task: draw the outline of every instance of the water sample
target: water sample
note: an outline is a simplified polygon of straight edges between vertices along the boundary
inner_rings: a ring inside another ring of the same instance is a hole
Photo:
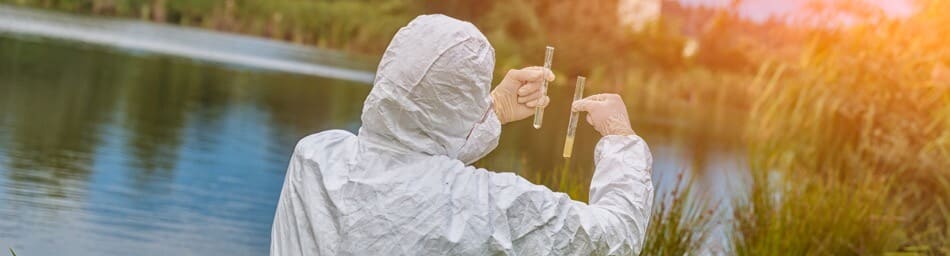
[[[533,127],[536,129],[540,129],[542,125],[544,108],[541,104],[546,96],[548,87],[548,82],[545,74],[542,79],[541,92],[541,97],[537,101],[538,106],[536,107],[536,111],[534,117]],[[550,70],[553,57],[554,47],[547,45],[545,53],[544,68],[544,72]]]
[[[569,158],[572,156],[575,134],[578,120],[580,113],[572,110],[569,121],[569,125],[567,131],[564,148],[563,155],[564,158]],[[582,99],[586,78],[582,76],[578,76],[577,79],[572,103],[581,99]]]

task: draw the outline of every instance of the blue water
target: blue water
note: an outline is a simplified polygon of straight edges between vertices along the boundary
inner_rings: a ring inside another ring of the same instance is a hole
[[[13,247],[20,248],[21,255],[58,255],[66,248],[70,255],[127,255],[189,253],[224,255],[260,255],[266,252],[270,223],[283,176],[286,149],[281,149],[278,142],[266,138],[271,131],[265,126],[241,125],[266,121],[266,114],[247,106],[234,106],[223,118],[221,127],[213,132],[203,132],[199,124],[186,126],[180,147],[172,155],[158,156],[156,161],[167,161],[167,168],[143,172],[143,161],[130,159],[129,152],[136,150],[125,146],[130,139],[129,133],[114,123],[102,124],[99,146],[87,152],[68,152],[79,157],[89,157],[89,168],[93,171],[86,177],[66,173],[57,177],[36,177],[40,179],[56,179],[54,184],[2,180],[4,206],[0,208],[0,237],[14,239]]]
[[[160,55],[137,54],[73,43],[34,38],[0,37],[0,246],[16,248],[20,255],[129,255],[207,254],[218,255],[261,255],[268,251],[270,226],[288,159],[296,139],[322,129],[358,127],[359,107],[369,87],[336,80],[217,65]]]

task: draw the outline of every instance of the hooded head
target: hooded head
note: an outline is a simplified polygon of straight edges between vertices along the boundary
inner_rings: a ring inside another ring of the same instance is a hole
[[[359,137],[372,145],[403,153],[414,152],[429,155],[445,155],[455,158],[467,154],[463,148],[471,134],[481,129],[473,129],[484,120],[491,107],[490,88],[494,66],[494,50],[485,37],[474,25],[442,15],[424,15],[416,18],[406,26],[400,29],[390,43],[379,64],[373,87],[363,106],[362,121]]]

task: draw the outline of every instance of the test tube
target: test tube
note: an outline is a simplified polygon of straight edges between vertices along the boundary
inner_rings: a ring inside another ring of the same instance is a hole
[[[533,127],[536,129],[540,129],[542,125],[544,107],[540,106],[547,93],[548,82],[545,75],[543,80],[542,78],[541,93],[541,97],[537,101],[538,106],[536,107],[536,111],[534,117]],[[545,54],[544,67],[545,71],[550,70],[554,51],[554,47],[550,46],[546,46]]]
[[[577,112],[572,110],[569,121],[569,125],[567,131],[564,148],[563,155],[564,158],[569,158],[572,156],[574,140],[575,136],[576,128],[580,112]],[[579,100],[583,97],[583,93],[586,80],[586,78],[582,76],[578,76],[577,79],[572,103]]]

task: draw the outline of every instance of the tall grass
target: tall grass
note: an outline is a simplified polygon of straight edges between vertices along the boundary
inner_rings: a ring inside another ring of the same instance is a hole
[[[947,181],[950,176],[950,158],[946,157],[950,128],[945,121],[947,91],[938,87],[922,86],[926,83],[915,69],[920,65],[933,66],[934,62],[909,61],[926,49],[911,49],[896,55],[891,49],[894,43],[857,28],[848,40],[816,41],[797,64],[771,72],[773,77],[781,77],[763,85],[763,90],[751,110],[747,129],[752,177],[750,189],[735,205],[735,228],[732,238],[734,252],[739,255],[873,255],[896,251],[922,251],[926,253],[945,253],[950,247],[946,203],[950,196]],[[892,54],[886,67],[876,57]],[[856,48],[863,52],[849,52]]]
[[[754,106],[748,130],[757,137],[751,139],[749,151],[751,181],[748,190],[734,202],[732,243],[736,255],[832,255],[876,254],[895,249],[893,233],[896,227],[892,199],[887,196],[892,183],[871,173],[850,169],[851,158],[845,150],[853,144],[846,135],[823,136],[828,133],[839,131],[830,120],[837,114],[834,109],[841,105],[840,98],[829,97],[811,83],[780,79],[786,66],[780,66],[773,71],[763,68],[759,77],[772,77],[764,85],[764,91]],[[765,79],[755,79],[759,83]]]
[[[862,177],[848,182],[825,176],[800,175],[793,172],[775,172],[783,175],[756,170],[749,194],[735,203],[733,229],[731,237],[733,253],[737,255],[876,255],[897,250],[903,238],[899,230],[900,223],[905,220],[894,214],[899,206],[880,193],[886,193],[892,188],[887,182],[873,177]]]
[[[920,218],[914,223],[918,232],[910,236],[916,244],[921,245],[927,250],[942,255],[950,255],[950,164],[943,165],[943,171],[932,177],[933,183],[935,188],[931,189],[936,195],[932,201],[914,210],[921,212],[916,217]],[[937,139],[929,143],[925,148],[926,151],[933,152],[946,161],[950,161],[950,131],[944,131],[942,135]],[[944,96],[944,108],[940,113],[940,117],[935,122],[939,123],[942,122],[944,127],[950,127],[950,94]],[[911,194],[920,197],[925,197],[913,194]],[[950,83],[950,81],[945,81],[945,83]],[[919,191],[913,191],[919,193]]]
[[[716,215],[720,213],[718,205],[711,203],[708,197],[694,190],[694,184],[691,179],[684,179],[681,172],[677,177],[677,181],[670,192],[659,195],[654,201],[654,206],[647,232],[643,249],[639,255],[697,255],[709,252],[707,246],[714,227]],[[661,186],[655,191],[666,191]]]

